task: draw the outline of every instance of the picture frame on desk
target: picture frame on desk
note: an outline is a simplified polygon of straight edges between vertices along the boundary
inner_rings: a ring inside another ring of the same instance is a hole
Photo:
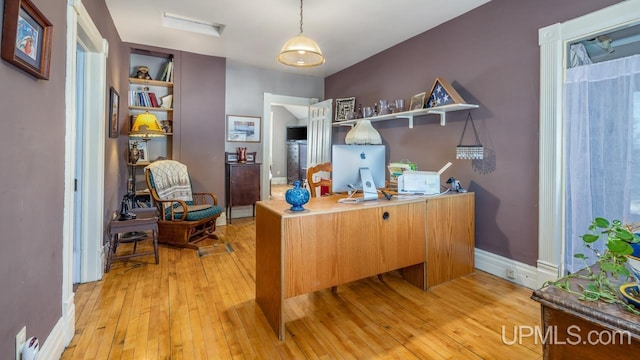
[[[4,17],[2,35],[1,58],[38,79],[49,80],[53,25],[38,9],[30,0],[5,0]]]
[[[110,87],[109,116],[108,114],[109,130],[109,138],[118,138],[119,132],[119,95],[117,91],[116,91],[114,87]]]

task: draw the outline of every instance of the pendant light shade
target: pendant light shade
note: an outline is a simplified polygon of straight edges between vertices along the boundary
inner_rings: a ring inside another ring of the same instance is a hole
[[[311,67],[321,65],[326,61],[318,45],[310,38],[306,37],[303,33],[303,1],[301,0],[300,11],[300,34],[292,38],[285,43],[277,59],[281,63],[289,66],[302,67]]]

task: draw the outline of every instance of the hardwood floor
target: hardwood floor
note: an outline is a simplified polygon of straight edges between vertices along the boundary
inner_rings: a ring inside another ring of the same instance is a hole
[[[328,289],[289,299],[285,302],[286,340],[280,343],[255,302],[255,223],[252,217],[218,228],[219,233],[236,249],[232,254],[223,251],[200,257],[197,251],[160,247],[160,264],[154,265],[152,256],[127,262],[115,262],[110,272],[101,281],[78,285],[76,293],[76,334],[61,359],[414,359],[541,359],[541,345],[528,336],[520,344],[506,345],[503,341],[514,342],[514,326],[538,326],[540,322],[539,304],[529,298],[532,291],[479,271],[465,277],[422,291],[406,283],[395,273],[384,274],[384,283],[373,277],[340,286],[335,294]]]

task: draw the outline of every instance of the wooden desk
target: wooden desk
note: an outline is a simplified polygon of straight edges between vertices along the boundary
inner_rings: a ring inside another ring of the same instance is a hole
[[[552,286],[533,291],[532,298],[541,304],[542,336],[549,334],[547,340],[537,339],[542,343],[544,359],[592,359],[596,358],[605,359],[628,359],[637,358],[640,353],[640,316],[628,312],[616,305],[599,302],[579,301],[576,296]],[[578,289],[578,283],[585,281],[577,279],[570,279],[572,288]]]
[[[303,212],[289,212],[290,205],[281,200],[261,201],[257,203],[256,216],[256,301],[280,340],[284,340],[285,331],[283,309],[285,299],[398,269],[407,281],[423,290],[432,285],[472,272],[473,268],[474,226],[473,193],[429,198],[415,197],[408,199],[379,200],[355,204],[342,204],[337,202],[337,197],[312,198]],[[460,241],[452,237],[464,234]]]

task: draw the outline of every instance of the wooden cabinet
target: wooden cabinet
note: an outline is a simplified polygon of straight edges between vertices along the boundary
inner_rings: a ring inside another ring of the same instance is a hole
[[[260,163],[237,163],[228,162],[226,165],[226,200],[227,222],[231,224],[231,215],[233,206],[253,206],[253,215],[255,216],[255,203],[260,200]]]
[[[597,358],[606,359],[627,359],[636,358],[640,350],[640,324],[637,315],[628,312],[618,305],[601,302],[579,300],[576,295],[571,294],[552,285],[533,291],[532,298],[541,304],[541,321],[542,329],[530,335],[537,336],[536,343],[542,342],[543,359],[565,359],[574,358],[593,359]],[[580,291],[580,285],[584,286],[587,281],[579,278],[572,278],[568,280],[572,289]],[[516,339],[514,334],[511,339]]]

